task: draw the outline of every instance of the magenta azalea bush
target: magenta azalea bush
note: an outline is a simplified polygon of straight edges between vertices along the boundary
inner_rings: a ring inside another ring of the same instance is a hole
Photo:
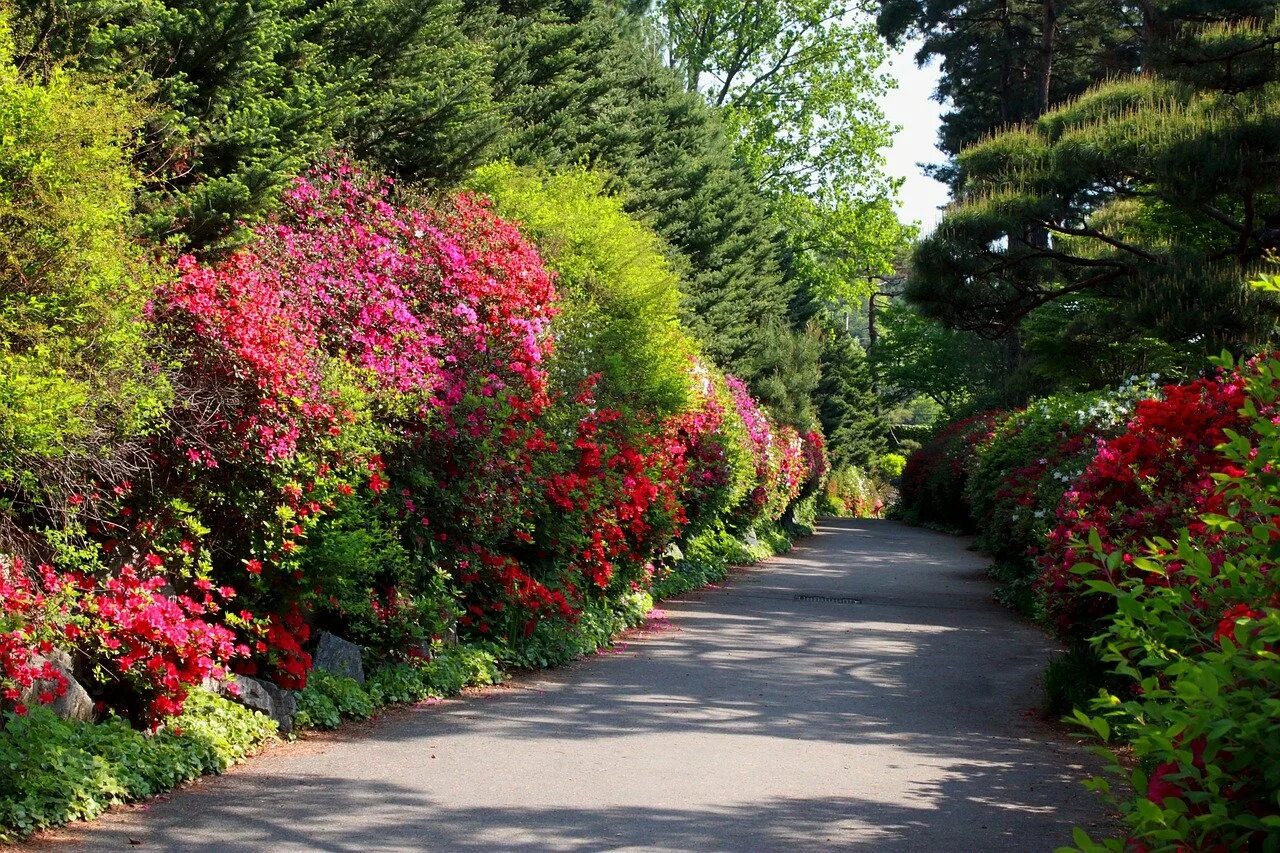
[[[556,325],[568,303],[535,245],[483,197],[464,192],[430,203],[340,161],[300,176],[284,194],[282,207],[241,249],[211,262],[183,256],[155,288],[143,317],[151,361],[172,396],[141,443],[132,476],[87,478],[72,502],[71,522],[54,530],[30,527],[24,546],[0,557],[0,707],[20,714],[58,697],[67,679],[44,657],[62,649],[99,708],[154,728],[181,712],[191,687],[233,671],[299,690],[307,685],[315,633],[321,628],[354,638],[385,662],[412,661],[452,626],[523,664],[549,660],[605,611],[629,608],[671,570],[672,543],[719,538],[777,522],[821,487],[828,467],[822,437],[775,422],[742,383],[691,355],[682,373],[683,402],[668,412],[619,403],[637,383],[609,367],[586,375],[557,367],[557,338],[578,365],[591,363],[590,339],[573,339],[587,324]],[[625,336],[628,314],[612,318],[614,334]],[[670,334],[651,322],[634,334]],[[596,282],[597,316],[608,306]]]

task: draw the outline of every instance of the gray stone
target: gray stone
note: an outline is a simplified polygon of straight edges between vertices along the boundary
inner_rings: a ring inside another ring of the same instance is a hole
[[[247,676],[237,675],[233,681],[223,682],[220,686],[221,694],[247,707],[260,712],[276,721],[280,734],[289,734],[293,727],[293,719],[296,713],[296,700],[292,692],[279,687],[271,682]]]
[[[70,720],[89,722],[95,718],[94,702],[82,685],[76,680],[73,674],[71,657],[67,652],[60,650],[53,650],[46,656],[34,656],[33,661],[38,667],[49,662],[66,680],[66,691],[47,706],[62,718]],[[57,694],[58,682],[54,679],[40,679],[21,692],[18,702],[28,706],[40,705],[40,694],[46,692]]]
[[[757,533],[754,527],[750,527],[746,531],[743,537],[743,540],[747,546],[754,548],[759,544],[759,541]]]
[[[326,671],[332,674],[351,678],[363,685],[365,681],[363,665],[363,655],[361,647],[326,631],[321,631],[318,635],[318,643],[312,657],[314,668]]]

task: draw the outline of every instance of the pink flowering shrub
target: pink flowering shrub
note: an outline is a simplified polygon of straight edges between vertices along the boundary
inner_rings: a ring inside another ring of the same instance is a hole
[[[100,702],[126,714],[137,723],[154,727],[166,717],[181,712],[188,686],[225,675],[226,662],[246,653],[226,626],[210,621],[235,594],[228,588],[216,589],[208,580],[196,580],[190,595],[169,592],[167,579],[157,575],[148,576],[128,565],[105,575],[82,572],[60,573],[45,564],[30,573],[20,559],[0,566],[0,592],[4,593],[4,619],[19,627],[0,636],[0,686],[4,700],[16,708],[20,690],[41,681],[52,683],[38,699],[49,703],[66,689],[66,679],[48,664],[39,664],[36,655],[48,655],[55,647],[72,646],[77,669],[101,671],[94,694]]]
[[[465,192],[437,205],[423,204],[341,162],[303,175],[286,192],[282,209],[241,250],[210,263],[185,256],[152,296],[146,319],[155,362],[173,398],[148,435],[136,477],[98,482],[75,498],[95,506],[92,517],[44,536],[41,561],[0,563],[0,697],[11,704],[35,683],[57,682],[35,656],[64,648],[96,701],[150,727],[180,712],[190,687],[233,670],[297,690],[306,687],[314,634],[321,627],[355,638],[375,654],[406,660],[456,619],[462,632],[510,648],[576,630],[577,623],[645,598],[668,544],[701,531],[779,520],[799,497],[818,488],[827,466],[822,439],[773,422],[741,383],[702,365],[680,374],[687,353],[668,354],[661,376],[636,376],[645,366],[619,362],[615,353],[592,353],[591,322],[609,323],[611,339],[625,339],[629,323],[684,346],[683,331],[641,309],[648,301],[611,302],[604,282],[592,282],[590,311],[560,328],[561,296],[536,247],[483,199]],[[557,333],[572,356],[557,362]],[[643,288],[645,276],[629,274],[629,287]],[[675,304],[660,292],[650,302]]]

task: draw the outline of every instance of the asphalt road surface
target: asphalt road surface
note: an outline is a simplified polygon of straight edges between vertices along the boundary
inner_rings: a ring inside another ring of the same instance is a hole
[[[1072,825],[1102,826],[1104,809],[1079,783],[1095,764],[1087,749],[1035,717],[1039,675],[1054,647],[1038,632],[992,602],[983,559],[952,538],[887,521],[829,521],[791,554],[735,574],[728,584],[665,605],[648,628],[609,653],[456,700],[411,708],[338,735],[280,747],[223,777],[203,781],[144,807],[125,809],[35,845],[58,850],[362,851],[385,850],[686,850],[1047,851],[1069,842]]]

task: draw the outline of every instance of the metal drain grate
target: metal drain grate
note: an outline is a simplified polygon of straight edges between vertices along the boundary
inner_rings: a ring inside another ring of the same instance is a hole
[[[853,597],[831,596],[807,594],[796,594],[793,599],[798,602],[812,602],[842,604],[862,604],[862,599]]]

